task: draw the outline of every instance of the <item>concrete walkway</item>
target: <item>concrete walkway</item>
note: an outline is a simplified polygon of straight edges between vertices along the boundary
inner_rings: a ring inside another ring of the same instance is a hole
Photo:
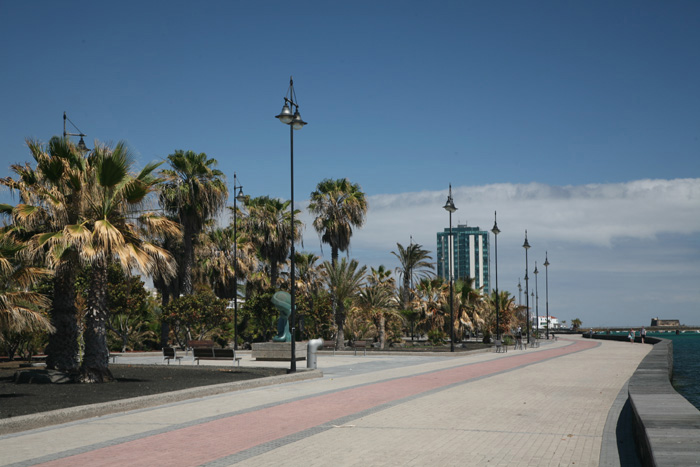
[[[383,355],[369,354],[365,356],[319,354],[318,362],[323,378],[249,389],[0,436],[0,465],[95,466],[224,466],[237,464],[251,466],[396,465],[591,466],[600,465],[601,447],[614,444],[605,425],[617,422],[611,408],[619,405],[618,394],[651,346],[563,337],[557,342],[544,343],[540,348],[504,353],[481,353],[453,356]],[[247,358],[242,365],[255,365]]]

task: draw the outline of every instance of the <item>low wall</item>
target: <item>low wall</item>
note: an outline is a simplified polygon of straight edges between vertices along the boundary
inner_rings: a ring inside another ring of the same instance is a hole
[[[673,346],[670,340],[647,336],[645,342],[655,345],[651,351],[641,362],[630,379],[628,395],[633,414],[633,427],[638,455],[644,466],[679,466],[700,465],[700,411],[677,392],[670,383],[673,372]],[[629,342],[626,336],[617,336],[594,334],[594,339],[612,340]],[[636,342],[641,342],[637,336]]]

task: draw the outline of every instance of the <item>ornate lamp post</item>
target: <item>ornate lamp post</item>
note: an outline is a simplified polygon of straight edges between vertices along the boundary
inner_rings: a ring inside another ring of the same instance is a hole
[[[291,345],[291,360],[290,373],[296,371],[295,336],[296,313],[295,306],[295,250],[294,246],[295,240],[294,209],[294,172],[293,143],[293,131],[301,129],[306,123],[300,117],[298,101],[293,86],[293,78],[290,76],[290,84],[286,95],[284,98],[284,105],[280,114],[276,116],[282,123],[290,126],[290,156],[291,200],[290,208],[291,214],[291,251],[290,255],[291,263],[291,273],[290,278],[291,282],[290,291],[290,295],[291,299],[290,304],[291,308],[290,317]]]
[[[530,344],[530,312],[529,308],[528,285],[528,251],[530,247],[527,237],[527,229],[525,232],[525,240],[523,246],[525,250],[526,267],[525,272],[525,287],[526,307],[526,311],[527,321],[526,325],[527,331],[527,343]]]
[[[496,214],[497,216],[496,210],[494,213],[494,225],[491,231],[494,235],[495,247],[495,282],[496,286],[495,290],[496,294],[496,305],[497,327],[497,335],[496,340],[500,340],[500,315],[499,311],[500,305],[500,300],[498,288],[498,267],[497,244],[497,235],[501,232],[497,225]]]
[[[544,263],[546,274],[546,317],[547,321],[546,336],[547,341],[549,338],[549,329],[550,325],[548,307],[548,267],[550,264],[548,261],[548,255],[546,251],[546,259]]]
[[[454,204],[451,192],[451,185],[450,183],[448,197],[444,209],[449,212],[449,226],[448,249],[448,263],[449,271],[450,293],[450,343],[451,341],[450,351],[454,353],[454,317],[453,302],[454,298],[453,285],[453,271],[454,267],[453,250],[452,216],[452,215],[457,209]]]
[[[536,319],[536,326],[537,338],[539,338],[539,323],[538,302],[539,298],[538,291],[538,280],[537,282],[538,274],[537,264],[535,261],[535,267],[534,271],[536,283],[535,297]]]
[[[70,136],[79,136],[80,138],[79,142],[77,146],[79,150],[83,153],[90,151],[87,147],[83,139],[86,135],[79,130],[71,120],[67,118],[66,112],[64,112],[63,117],[63,137]],[[71,133],[66,131],[66,121],[70,122],[70,123],[79,133]]]
[[[243,187],[237,184],[237,176],[234,171],[234,195],[235,193],[234,202],[234,218],[233,222],[234,226],[234,234],[233,238],[234,242],[234,264],[233,268],[234,276],[234,350],[237,350],[237,331],[238,291],[237,258],[237,201],[244,203],[245,201],[245,197],[242,191]]]

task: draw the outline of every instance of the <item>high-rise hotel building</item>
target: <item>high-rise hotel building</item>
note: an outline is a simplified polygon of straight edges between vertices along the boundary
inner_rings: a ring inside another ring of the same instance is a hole
[[[482,288],[484,294],[490,293],[489,275],[489,233],[477,227],[470,227],[466,225],[459,225],[452,228],[454,243],[454,279],[457,280],[469,277],[474,279],[473,288]],[[437,232],[437,275],[445,279],[449,279],[449,228],[445,228],[444,232]]]

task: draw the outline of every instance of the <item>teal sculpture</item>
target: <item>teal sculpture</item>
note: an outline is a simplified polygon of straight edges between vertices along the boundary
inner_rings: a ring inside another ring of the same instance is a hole
[[[291,342],[291,335],[289,329],[289,317],[291,313],[291,297],[289,293],[282,291],[278,291],[273,296],[271,300],[273,305],[276,307],[280,314],[277,326],[277,335],[273,337],[273,342]]]

